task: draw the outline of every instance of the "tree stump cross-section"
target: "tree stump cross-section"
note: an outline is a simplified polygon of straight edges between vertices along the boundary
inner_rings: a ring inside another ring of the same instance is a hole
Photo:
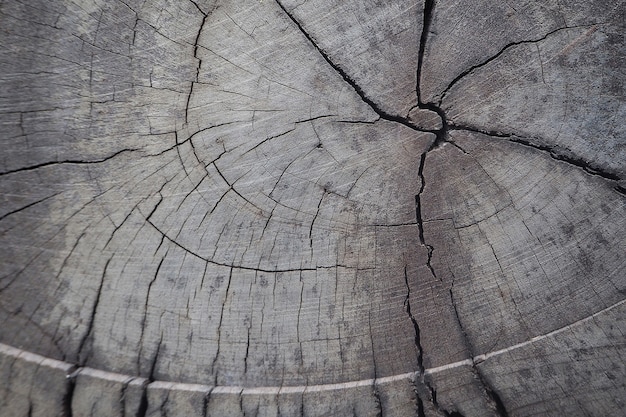
[[[620,415],[625,413],[626,255],[626,93],[626,2],[619,0],[521,2],[372,0],[86,0],[32,1],[0,0],[0,397],[0,416],[441,416]]]

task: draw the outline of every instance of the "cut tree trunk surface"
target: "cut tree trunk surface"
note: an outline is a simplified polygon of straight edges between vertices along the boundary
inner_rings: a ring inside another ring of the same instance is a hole
[[[372,0],[114,0],[2,1],[0,7],[0,416],[439,416],[622,415],[626,413],[626,92],[626,2],[619,0],[521,2]]]

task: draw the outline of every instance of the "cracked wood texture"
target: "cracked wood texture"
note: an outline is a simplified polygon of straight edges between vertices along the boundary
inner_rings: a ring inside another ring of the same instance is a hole
[[[623,415],[626,411],[626,273],[626,157],[625,42],[626,2],[619,0],[562,0],[501,2],[442,0],[154,0],[2,0],[0,8],[0,416],[440,416]]]

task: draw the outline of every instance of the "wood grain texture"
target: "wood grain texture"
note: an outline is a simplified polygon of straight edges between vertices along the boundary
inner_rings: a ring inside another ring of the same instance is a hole
[[[0,0],[0,414],[4,416],[448,416],[621,415],[626,409],[624,353],[626,257],[624,37],[626,3],[618,0],[493,3],[481,1],[195,0],[122,1],[66,0],[53,2]]]

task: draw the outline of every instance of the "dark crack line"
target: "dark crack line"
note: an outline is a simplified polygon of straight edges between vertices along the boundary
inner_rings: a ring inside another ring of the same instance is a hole
[[[143,356],[143,349],[145,329],[147,324],[148,314],[149,300],[152,287],[155,282],[156,281],[164,261],[168,254],[168,250],[165,254],[161,259],[157,267],[153,277],[148,285],[144,306],[144,312],[141,323],[141,331],[139,341],[139,353],[137,357],[137,374],[141,376],[141,365],[140,361]],[[151,368],[148,380],[151,380],[153,371]],[[152,364],[152,368],[155,366]]]
[[[373,367],[372,392],[372,397],[373,395],[376,411],[376,417],[383,417],[382,401],[381,400],[380,393],[377,386],[378,370],[378,366],[376,358],[375,346],[374,341],[372,328],[371,321],[371,311],[368,315],[368,323],[370,339],[371,351]]]
[[[224,313],[228,299],[230,289],[232,280],[233,268],[231,267],[229,274],[228,282],[225,291],[224,300],[221,307],[220,318],[218,324],[217,331],[216,352],[211,364],[211,371],[214,377],[214,386],[218,386],[218,373],[216,370],[216,366],[220,355],[222,326],[223,321]]]
[[[424,404],[419,392],[420,389],[429,394],[429,400],[437,411],[442,413],[447,416],[461,415],[456,412],[451,413],[440,406],[437,400],[437,390],[426,380],[425,369],[423,362],[423,348],[421,342],[421,331],[418,323],[411,311],[410,298],[411,291],[407,272],[407,268],[405,265],[404,272],[405,283],[407,290],[407,294],[404,302],[407,313],[413,325],[415,333],[414,343],[418,351],[417,363],[418,361],[418,374],[415,380],[415,393],[417,397],[417,402],[418,416],[425,416],[424,409]]]
[[[315,40],[303,27],[300,23],[283,5],[280,0],[275,0],[278,5],[315,49],[323,58],[343,79],[358,94],[362,101],[369,105],[372,110],[382,119],[401,124],[415,131],[430,133],[436,133],[436,131],[427,129],[423,129],[413,124],[403,117],[390,114],[380,108],[373,100],[368,97],[360,86],[338,65],[334,63],[326,52],[320,48]]]
[[[298,128],[294,126],[294,127],[288,130],[283,132],[266,138],[245,152],[245,153],[249,153],[253,151],[262,146],[271,140],[279,138],[289,134],[297,129]]]
[[[99,305],[104,283],[107,270],[110,262],[113,258],[109,258],[106,262],[101,277],[95,300],[93,304],[88,327],[80,343],[78,348],[78,352],[79,362],[80,366],[84,366],[88,358],[88,356],[82,359],[81,358],[82,353],[88,339],[93,337],[93,331],[97,310]]]
[[[405,264],[404,270],[405,286],[406,284],[407,294],[404,303],[407,313],[413,325],[415,334],[414,341],[418,351],[417,361],[420,374],[423,375],[425,371],[423,363],[423,349],[421,345],[421,334],[419,326],[417,321],[413,315],[411,311],[410,299],[411,291],[409,282],[408,278],[407,267]]]
[[[427,248],[428,254],[427,262],[426,264],[432,275],[437,280],[437,276],[431,263],[434,249],[432,245],[426,243],[424,236],[424,228],[422,215],[421,208],[421,196],[424,190],[425,186],[425,180],[423,172],[427,153],[423,153],[421,157],[420,164],[418,171],[418,176],[420,180],[421,184],[420,189],[418,193],[415,197],[416,205],[416,219],[418,227],[419,238],[420,242],[423,246]]]
[[[440,406],[437,400],[437,392],[434,386],[425,378],[425,369],[423,363],[423,348],[421,344],[421,334],[419,326],[410,309],[409,296],[410,298],[410,288],[407,271],[405,265],[405,283],[407,287],[407,295],[405,301],[406,308],[415,330],[415,343],[418,349],[419,380],[416,379],[416,384],[419,383],[424,390],[430,395],[429,399],[435,409],[446,416],[450,417],[463,415],[457,411],[449,411]],[[428,252],[426,265],[435,281],[439,279],[432,265],[433,246],[427,243],[424,236],[424,224],[421,211],[421,196],[424,190],[426,184],[423,172],[428,151],[422,154],[418,171],[418,176],[421,182],[420,189],[415,197],[416,205],[416,218],[420,244],[426,248]],[[424,412],[422,400],[419,396],[419,386],[415,393],[418,395],[418,411]]]
[[[508,413],[501,399],[495,390],[487,382],[478,368],[476,363],[472,361],[471,369],[473,374],[475,375],[485,391],[487,399],[497,416],[502,417],[508,417]],[[453,290],[454,286],[454,281],[453,279],[449,292],[451,302],[457,322],[461,331],[466,348],[471,358],[475,357],[472,346],[469,341],[469,337],[461,320],[460,317],[455,299]]]
[[[276,273],[310,271],[316,271],[319,269],[329,269],[342,267],[351,268],[345,265],[338,264],[336,265],[316,265],[315,267],[305,268],[268,269],[223,263],[215,261],[199,254],[186,247],[160,229],[149,217],[156,211],[156,207],[152,209],[150,216],[146,217],[142,212],[146,222],[156,230],[162,236],[161,243],[166,239],[187,253],[205,262],[213,265],[244,270],[248,270],[257,272]],[[161,198],[157,204],[157,207],[163,200],[162,195]],[[227,192],[231,191],[233,189],[229,189]]]
[[[0,216],[0,221],[4,220],[7,217],[11,215],[27,209],[33,206],[43,202],[51,198],[53,198],[62,193],[60,192],[59,192],[52,195],[48,196],[19,208],[6,213],[4,215]]]
[[[251,416],[246,416],[246,413],[244,405],[244,401],[243,390],[241,390],[238,395],[239,399],[238,397],[239,401],[238,402],[242,417],[249,417]],[[255,416],[256,417],[256,413]]]
[[[193,94],[194,86],[196,82],[192,81],[190,87],[189,93],[188,94],[186,103],[185,108],[185,124],[189,123],[188,122],[188,115],[191,98]]]
[[[147,390],[148,382],[147,382],[143,385],[142,389],[142,393],[139,406],[137,410],[136,417],[145,417],[147,412],[148,406],[148,399]]]
[[[151,362],[150,370],[149,373],[148,380],[150,383],[155,381],[154,374],[156,369],[156,365],[159,357],[160,351],[163,341],[163,332],[161,332],[161,334],[159,342],[158,342],[156,351]]]
[[[420,244],[428,250],[428,256],[426,264],[434,280],[438,279],[431,262],[434,248],[425,242],[424,233],[424,225],[422,214],[421,196],[425,187],[424,169],[426,157],[428,152],[442,145],[448,138],[449,125],[444,111],[434,103],[424,103],[421,99],[421,92],[420,83],[425,50],[436,0],[424,0],[423,23],[418,56],[416,92],[418,102],[417,108],[429,110],[438,114],[442,122],[442,128],[432,132],[437,136],[427,151],[421,155],[418,171],[418,176],[421,182],[419,192],[415,195],[416,211],[416,219]],[[418,350],[418,362],[419,374],[415,381],[415,393],[417,397],[417,411],[419,416],[425,416],[424,404],[419,391],[424,390],[424,395],[428,397],[436,411],[448,416],[460,415],[456,412],[450,413],[438,404],[436,390],[432,384],[426,380],[423,359],[423,348],[421,342],[421,332],[417,321],[411,312],[410,303],[410,287],[406,265],[404,272],[407,293],[405,300],[406,309],[415,331],[415,344]]]
[[[223,181],[229,186],[229,189],[223,194],[221,198],[222,198],[230,191],[234,192],[235,194],[252,207],[257,208],[264,215],[265,213],[263,209],[257,207],[254,203],[242,195],[238,190],[234,188],[235,183],[240,179],[248,173],[246,173],[231,183],[223,174],[215,162],[212,162],[212,164]],[[212,211],[215,209],[221,200],[213,207]]]
[[[480,373],[478,369],[474,364],[474,368],[476,371],[476,373],[487,394],[492,403],[495,407],[496,414],[500,417],[508,417],[508,412],[501,399],[499,395],[493,389],[485,380],[481,372]]]
[[[127,408],[126,399],[128,392],[129,385],[132,380],[132,377],[124,382],[120,390],[118,402],[119,402],[120,408],[124,413],[124,417],[125,417],[125,411]]]
[[[416,83],[417,108],[428,110],[434,112],[441,118],[442,126],[440,129],[431,131],[436,135],[436,140],[430,145],[429,151],[439,146],[447,141],[449,128],[445,112],[439,106],[434,103],[426,103],[422,101],[421,94],[421,78],[426,45],[433,17],[433,13],[435,5],[435,0],[425,0],[424,3],[422,32],[420,37],[417,68]]]
[[[444,100],[449,91],[455,84],[468,75],[478,69],[487,65],[497,59],[511,48],[520,45],[537,43],[547,39],[550,36],[558,32],[563,30],[595,26],[602,23],[587,25],[569,26],[561,27],[550,31],[540,38],[535,39],[518,41],[509,43],[503,47],[494,55],[484,61],[465,70],[455,77],[442,92],[438,101],[438,106],[441,106],[442,101]],[[542,71],[543,73],[543,66]]]
[[[111,221],[115,227],[113,231],[110,235],[105,244],[103,248],[107,248],[115,236],[115,235],[125,224],[138,207],[137,203],[128,213],[119,225],[115,225],[111,219]]]
[[[425,0],[424,3],[422,32],[420,38],[418,57],[417,72],[417,81],[416,90],[418,102],[419,104],[423,104],[421,100],[420,82],[421,78],[425,48],[428,37],[428,33],[431,25],[434,6],[435,0]]]
[[[199,42],[201,34],[204,28],[207,19],[211,12],[204,12],[194,0],[190,0],[201,14],[203,15],[202,21],[194,42],[194,52],[193,56],[198,62],[196,69],[196,73],[195,80],[191,80],[190,90],[188,94],[185,109],[185,124],[189,123],[188,122],[188,113],[192,95],[193,95],[194,85],[198,82],[199,78],[200,70],[202,66],[202,59],[198,57]]]
[[[324,192],[318,203],[315,214],[314,215],[310,225],[309,234],[309,239],[311,251],[311,255],[313,255],[313,230],[320,211],[320,209],[325,198],[327,194],[327,190],[324,190]]]
[[[149,405],[148,390],[148,386],[155,381],[154,374],[156,369],[156,365],[159,357],[160,351],[163,341],[163,331],[161,334],[157,347],[156,351],[151,361],[150,367],[149,374],[144,383],[142,389],[142,393],[139,406],[137,410],[136,417],[146,417]],[[169,399],[169,392],[168,396],[165,401],[161,406],[165,405]],[[142,337],[143,335],[143,328],[142,330]],[[155,281],[153,280],[150,285]],[[162,259],[161,263],[164,261]],[[156,274],[155,277],[156,280]]]
[[[343,265],[325,266],[317,266],[314,268],[297,268],[275,269],[267,269],[251,267],[240,265],[233,265],[214,261],[202,256],[179,243],[174,239],[170,237],[156,226],[151,220],[145,220],[162,236],[162,240],[168,239],[167,240],[187,253],[195,257],[213,265],[258,272],[273,273],[298,272],[301,271],[315,271],[318,269],[333,268],[342,266]]]
[[[168,405],[170,401],[170,395],[171,391],[167,391],[165,398],[164,398],[159,406],[159,408],[162,417],[168,417]]]
[[[418,417],[425,417],[424,403],[421,397],[418,392],[417,388],[415,385],[415,381],[412,381],[413,389],[415,395],[416,401],[416,412]]]
[[[247,334],[246,347],[244,359],[244,374],[248,374],[248,362],[249,358],[250,342],[250,332],[252,324],[250,323],[247,327]]]
[[[67,375],[66,379],[67,381],[66,386],[66,390],[65,394],[62,399],[63,413],[63,417],[73,417],[72,403],[76,385],[75,372],[73,371]],[[29,408],[29,414],[31,411]]]
[[[69,164],[82,165],[96,164],[106,162],[123,153],[136,151],[139,149],[124,149],[114,153],[111,155],[104,158],[91,161],[79,160],[72,160],[72,159],[60,161],[50,161],[41,163],[34,165],[16,169],[0,172],[0,176],[16,173],[35,170],[41,168],[49,166]]]
[[[211,129],[225,126],[238,123],[245,122],[241,120],[234,120],[236,121],[227,122],[209,126],[201,129],[194,132],[188,137],[182,141],[178,141],[178,132],[176,131],[167,132],[164,134],[174,134],[175,138],[175,144],[157,153],[146,155],[149,156],[160,156],[175,149],[178,149],[182,145],[188,143],[188,141],[193,148],[193,138],[197,135]],[[202,162],[196,157],[201,164]],[[151,134],[147,136],[152,136]]]
[[[328,114],[330,115],[322,115],[294,122],[292,128],[272,136],[270,136],[261,141],[245,152],[248,153],[253,151],[262,146],[266,143],[270,141],[284,136],[296,130],[299,124],[302,124],[315,121],[321,119],[325,118],[334,117],[338,115]]]
[[[208,417],[208,410],[209,406],[210,396],[214,388],[215,387],[210,387],[207,393],[203,396],[202,407],[203,412],[202,416],[204,417]]]
[[[505,133],[497,131],[490,131],[471,126],[457,125],[452,124],[449,130],[467,131],[493,137],[504,139],[510,142],[514,143],[546,153],[552,158],[582,170],[591,175],[600,177],[613,183],[613,189],[622,195],[626,195],[626,189],[616,182],[623,180],[620,176],[612,172],[607,171],[591,162],[587,161],[580,157],[572,156],[559,152],[559,146],[552,146],[541,144],[547,142],[541,138],[535,137],[524,137],[518,136],[512,133]]]

